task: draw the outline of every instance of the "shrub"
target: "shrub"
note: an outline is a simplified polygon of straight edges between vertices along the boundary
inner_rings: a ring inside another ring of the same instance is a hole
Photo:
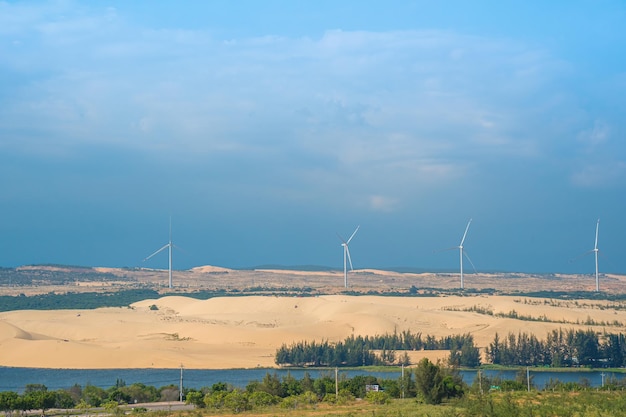
[[[381,405],[390,402],[390,395],[383,391],[371,391],[366,394],[365,399],[369,402],[373,404],[377,404]]]
[[[235,413],[242,412],[251,409],[248,399],[247,393],[238,389],[235,389],[225,395],[224,400],[224,407],[229,409]]]
[[[278,404],[280,401],[280,397],[275,396],[263,391],[256,391],[249,394],[248,398],[249,402],[252,407],[266,407],[272,405]]]

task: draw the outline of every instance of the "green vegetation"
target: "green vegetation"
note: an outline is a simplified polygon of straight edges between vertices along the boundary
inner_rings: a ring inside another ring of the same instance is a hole
[[[315,379],[306,373],[301,380],[288,374],[281,377],[268,371],[261,381],[252,381],[244,388],[237,388],[221,382],[205,388],[184,390],[185,402],[196,406],[194,411],[176,413],[181,417],[199,417],[207,415],[304,416],[346,415],[447,417],[456,416],[468,417],[481,416],[502,417],[529,416],[559,416],[580,417],[592,415],[605,416],[623,416],[626,408],[625,382],[609,379],[602,389],[593,389],[583,382],[579,383],[552,381],[540,392],[533,387],[529,392],[525,372],[519,372],[515,380],[504,380],[482,376],[469,387],[463,382],[455,369],[424,359],[412,369],[405,369],[404,377],[393,379],[382,379],[367,374],[348,378],[342,375],[336,380],[332,372]],[[176,401],[179,396],[178,388],[170,385],[159,389],[138,383],[127,386],[123,380],[118,380],[115,386],[105,389],[89,385],[83,387],[76,385],[66,390],[50,391],[42,384],[29,384],[22,395],[12,392],[0,392],[0,411],[8,415],[18,411],[23,414],[37,410],[45,411],[59,407],[58,415],[74,414],[62,409],[74,409],[76,413],[87,415],[100,412],[94,409],[100,406],[108,415],[127,415],[131,404],[160,401]],[[158,416],[170,415],[165,411],[149,412],[146,407],[133,407],[131,414]]]
[[[126,386],[123,380],[118,380],[116,385],[106,390],[95,386],[89,385],[83,387],[76,385],[68,389],[63,390],[49,391],[45,385],[39,384],[29,384],[21,395],[11,391],[0,392],[0,411],[7,413],[18,411],[25,413],[32,410],[46,410],[54,408],[67,409],[75,408],[85,410],[95,407],[103,407],[110,403],[117,405],[127,403],[165,401],[170,401],[178,398],[172,396],[172,389],[178,396],[178,388],[167,386],[159,389],[139,383]]]
[[[141,289],[133,289],[106,293],[100,292],[77,293],[55,294],[54,293],[30,296],[0,296],[0,311],[27,310],[91,309],[102,307],[124,307],[142,300],[161,297],[155,290]]]
[[[489,362],[496,365],[569,367],[574,366],[601,367],[622,367],[626,365],[626,339],[625,334],[597,333],[592,330],[568,330],[556,329],[548,333],[545,340],[539,340],[535,335],[521,332],[517,336],[511,332],[503,339],[496,333],[493,342],[485,349]]]
[[[323,342],[298,342],[288,346],[283,344],[277,351],[275,355],[275,363],[279,365],[302,366],[322,366],[341,367],[380,365],[409,365],[409,360],[406,354],[396,358],[396,351],[421,350],[450,350],[450,364],[456,366],[475,367],[480,365],[480,356],[478,348],[474,344],[473,336],[469,334],[446,336],[438,339],[430,335],[423,338],[421,333],[413,333],[407,330],[399,333],[371,336],[350,336],[342,342],[335,343]],[[377,356],[372,350],[376,350],[381,353]]]
[[[45,284],[50,285],[62,285],[71,284],[78,281],[89,282],[93,282],[110,281],[114,280],[119,281],[125,281],[129,278],[117,276],[113,274],[105,272],[100,272],[90,267],[70,266],[48,265],[42,265],[41,268],[0,268],[0,282],[5,283],[10,283],[14,286],[28,286]]]
[[[545,315],[534,316],[521,314],[513,309],[506,313],[502,312],[495,313],[492,308],[475,305],[467,308],[446,308],[447,311],[459,311],[472,312],[480,314],[503,318],[510,318],[518,320],[527,321],[548,322],[552,323],[571,324],[594,326],[607,326],[624,327],[623,323],[616,320],[610,321],[598,321],[588,316],[587,319],[581,322],[580,320],[570,321],[564,319],[558,320],[551,319]],[[602,306],[583,303],[584,308],[592,308],[603,309]],[[615,310],[622,310],[626,307],[622,305],[614,305],[610,307]],[[524,304],[531,304],[540,305],[540,303],[525,300]],[[563,303],[555,302],[555,300],[550,300],[550,305],[559,305]],[[573,303],[576,307],[580,307],[579,303]],[[544,300],[544,304],[548,304],[548,300]]]

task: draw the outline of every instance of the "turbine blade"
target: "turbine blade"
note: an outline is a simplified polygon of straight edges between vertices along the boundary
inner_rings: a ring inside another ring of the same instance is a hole
[[[455,247],[451,247],[442,249],[434,250],[433,253],[437,253],[446,251],[455,250],[459,249],[461,247],[457,246],[453,246]]]
[[[168,243],[147,257],[142,260],[145,261],[146,261],[160,252],[165,249],[169,247],[171,245]]]
[[[594,249],[597,250],[598,248],[598,235],[600,219],[598,219],[597,222],[596,230],[595,243]]]
[[[589,250],[579,255],[574,258],[570,259],[569,263],[573,262],[577,261],[577,260],[590,254],[596,252],[593,250]]]
[[[172,248],[173,248],[183,253],[188,254],[190,253],[185,250],[185,249],[173,243],[171,243]]]
[[[471,218],[467,224],[466,228],[461,241],[460,246],[464,245],[463,244],[469,229],[470,225],[472,221],[472,219]]]
[[[353,271],[353,267],[350,254],[349,249],[347,245],[345,245],[345,249],[350,266],[350,270]]]
[[[347,243],[349,243],[355,235],[359,229],[360,227],[360,225],[357,226],[357,227],[350,237],[346,242]]]
[[[463,255],[465,256],[472,266],[475,274],[477,273],[476,269],[472,261],[467,253],[463,250]]]
[[[336,234],[338,238],[339,238],[342,243],[342,244],[346,244],[346,242],[343,238],[342,236],[337,233]]]

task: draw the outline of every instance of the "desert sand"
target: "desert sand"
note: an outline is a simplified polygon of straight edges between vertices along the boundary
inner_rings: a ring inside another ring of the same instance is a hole
[[[125,308],[104,308],[92,310],[17,311],[0,313],[0,366],[56,368],[175,368],[212,369],[274,367],[274,353],[281,345],[299,341],[339,341],[351,335],[373,335],[408,330],[438,337],[455,334],[472,333],[478,346],[485,347],[492,341],[496,332],[503,336],[510,332],[530,332],[543,339],[549,330],[560,328],[593,328],[599,331],[622,332],[626,323],[626,312],[623,305],[605,301],[569,301],[509,296],[485,296],[397,297],[329,295],[313,297],[248,296],[214,298],[202,300],[181,296],[170,296],[142,301]],[[547,322],[517,320],[467,310],[489,310],[495,313],[508,313],[514,310],[521,315],[536,317],[545,316]],[[448,352],[411,352],[411,359],[416,362],[422,355],[433,359],[446,356]],[[582,324],[591,322],[604,325],[592,326]]]

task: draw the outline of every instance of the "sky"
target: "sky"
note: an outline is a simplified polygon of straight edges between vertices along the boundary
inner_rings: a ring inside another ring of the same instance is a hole
[[[184,1],[0,1],[0,267],[34,264],[167,268],[166,253],[143,259],[168,242],[171,217],[175,270],[204,265],[243,268],[267,265],[343,267],[342,241],[361,225],[349,246],[354,268],[458,269],[458,252],[439,250],[458,246],[469,219],[473,219],[463,246],[478,271],[594,273],[594,256],[578,257],[594,248],[597,219],[599,226],[600,272],[626,272],[626,117],[626,3],[620,0],[576,1],[326,1]]]

